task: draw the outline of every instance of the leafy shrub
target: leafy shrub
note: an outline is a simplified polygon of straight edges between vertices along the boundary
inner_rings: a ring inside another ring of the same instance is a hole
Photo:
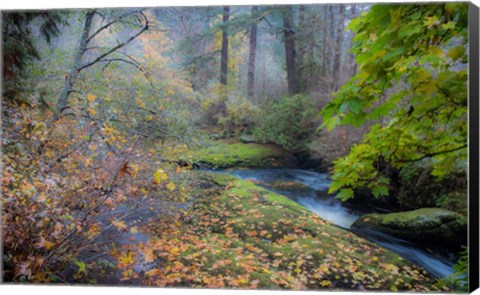
[[[438,197],[436,201],[436,205],[442,208],[443,208],[460,213],[466,216],[469,213],[467,212],[468,208],[467,191],[456,191],[445,194],[444,194]]]
[[[466,187],[466,176],[464,172],[460,172],[454,173],[439,179],[432,175],[433,165],[430,161],[423,161],[410,164],[401,169],[399,175],[399,189],[396,198],[400,207],[407,209],[415,209],[423,207],[431,207],[440,206],[444,208],[462,213],[462,209],[466,209],[466,195],[459,192]]]
[[[260,111],[251,101],[242,98],[235,101],[231,100],[226,102],[226,112],[225,116],[219,117],[218,123],[223,127],[227,133],[231,133],[237,130],[244,132],[249,132],[253,127],[256,119]]]
[[[226,104],[225,100],[213,98],[207,98],[202,101],[201,105],[202,117],[202,122],[208,125],[213,126],[217,124],[220,117],[224,116],[226,112]]]
[[[227,104],[228,98],[227,93],[232,92],[225,86],[220,84],[216,84],[208,89],[208,95],[201,98],[200,107],[201,112],[202,122],[208,125],[213,126],[217,125],[220,118],[225,116],[227,112]]]
[[[265,143],[274,143],[279,145],[291,152],[299,152],[304,151],[307,147],[308,141],[318,123],[316,117],[317,111],[313,102],[308,96],[302,95],[297,95],[289,97],[284,97],[278,100],[266,104],[263,108],[258,120],[257,128],[254,131],[254,135],[258,142]]]

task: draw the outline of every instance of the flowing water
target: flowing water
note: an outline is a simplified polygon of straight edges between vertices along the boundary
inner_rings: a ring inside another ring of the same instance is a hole
[[[322,218],[345,229],[350,229],[351,224],[360,216],[353,211],[342,206],[342,203],[327,193],[330,182],[328,174],[298,169],[246,169],[244,170],[212,171],[218,173],[228,173],[241,179],[251,179],[257,181],[262,186],[277,193],[281,194],[295,201]],[[362,230],[362,235],[371,241],[397,253],[406,259],[423,267],[433,275],[440,278],[446,277],[454,273],[452,261],[446,257],[437,253],[431,253],[417,247],[409,242],[372,230]],[[281,182],[287,182],[301,184],[301,185],[286,187],[277,185]]]

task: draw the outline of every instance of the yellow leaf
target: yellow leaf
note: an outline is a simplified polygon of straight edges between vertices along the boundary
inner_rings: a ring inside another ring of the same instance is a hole
[[[130,229],[130,233],[133,234],[139,233],[138,232],[138,228],[137,227],[133,227]]]
[[[138,174],[139,170],[139,165],[135,164],[131,164],[130,166],[132,170],[131,172],[131,176],[134,178],[136,178]]]
[[[175,188],[176,187],[174,183],[173,182],[169,182],[167,186],[166,186],[168,190],[173,191]]]
[[[383,268],[387,270],[393,274],[398,274],[399,268],[395,265],[387,263],[383,263],[381,264],[380,264]]]
[[[202,279],[203,283],[208,284],[210,283],[210,279],[207,277],[203,277]]]
[[[157,169],[154,174],[153,176],[157,183],[161,183],[164,180],[168,180],[168,176],[164,171],[163,169]]]
[[[170,252],[172,253],[170,254],[176,254],[181,250],[177,247],[173,247],[175,248],[172,248]]]
[[[324,287],[330,286],[331,284],[332,283],[328,280],[322,280],[321,282],[321,286]]]
[[[436,46],[432,46],[431,48],[430,46],[430,50],[431,54],[436,56],[443,57],[444,53],[442,49]]]
[[[96,111],[92,108],[89,108],[89,111],[92,116],[95,116],[96,115]]]
[[[98,235],[100,233],[101,229],[98,224],[93,224],[93,226],[92,224],[88,230],[88,235],[90,235],[93,239],[93,237]]]
[[[129,251],[128,251],[124,253],[119,257],[119,268],[123,268],[134,263],[134,261],[133,252]]]
[[[135,98],[135,101],[138,106],[145,109],[146,107],[145,103],[140,99],[139,98]]]
[[[77,274],[78,274],[82,273],[87,274],[86,270],[86,266],[84,262],[82,261],[74,260],[76,261],[74,261],[76,265],[77,265],[79,269],[77,270]]]
[[[91,163],[91,158],[87,158],[85,162],[85,167],[88,168],[90,167]]]
[[[125,222],[121,221],[119,221],[113,220],[112,223],[118,230],[126,230],[127,226],[126,226]]]
[[[95,101],[96,97],[96,96],[92,94],[88,94],[90,95],[87,95],[87,99],[91,102]]]

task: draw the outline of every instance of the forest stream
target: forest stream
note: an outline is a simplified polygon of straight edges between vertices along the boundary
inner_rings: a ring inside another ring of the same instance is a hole
[[[476,286],[469,283],[468,270],[479,266],[469,253],[478,241],[469,240],[472,192],[469,188],[470,166],[469,83],[469,3],[440,3],[389,5],[372,3],[279,5],[242,5],[81,9],[34,11],[2,11],[2,77],[1,196],[2,283],[65,284],[227,289],[350,290],[421,292],[466,292]]]
[[[209,170],[207,171],[218,173],[227,173],[239,178],[252,180],[256,182],[261,186],[277,193],[285,196],[303,206],[320,217],[342,228],[349,230],[351,225],[360,215],[356,212],[343,206],[341,202],[327,193],[330,182],[328,174],[299,169],[290,169],[282,168],[280,169],[253,169],[231,170]],[[366,229],[363,233],[365,238],[385,248],[395,252],[406,259],[424,268],[433,275],[439,278],[444,278],[453,274],[454,270],[452,267],[454,263],[446,255],[434,252],[428,252],[404,240],[393,237],[380,232]],[[280,187],[281,182],[290,184],[288,187]],[[292,184],[298,184],[294,186]]]

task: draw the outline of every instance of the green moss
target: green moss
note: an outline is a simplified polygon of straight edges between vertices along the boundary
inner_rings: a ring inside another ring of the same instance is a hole
[[[228,144],[219,141],[209,147],[197,150],[191,150],[179,157],[180,161],[188,163],[192,165],[197,165],[202,167],[217,168],[244,167],[248,168],[267,167],[277,167],[282,166],[292,157],[281,148],[271,145],[249,144],[240,143]]]
[[[292,288],[299,285],[312,289],[327,288],[354,288],[358,282],[368,289],[382,289],[387,290],[393,287],[403,290],[416,290],[434,289],[433,285],[434,281],[420,269],[406,261],[396,254],[373,244],[320,218],[296,203],[285,197],[271,192],[248,181],[229,179],[215,197],[202,199],[195,205],[192,223],[198,235],[206,237],[206,242],[214,235],[216,240],[202,247],[211,253],[202,254],[202,271],[215,276],[223,275],[232,278],[234,283],[239,276],[248,276],[248,284],[255,282],[259,288]],[[231,264],[214,267],[216,261],[232,260]]]
[[[212,182],[220,186],[226,186],[231,182],[235,181],[236,179],[235,177],[228,174],[210,174],[210,178]]]
[[[379,231],[426,246],[439,247],[445,247],[454,251],[458,250],[461,245],[467,243],[467,219],[459,213],[439,208],[423,208],[418,210],[385,214],[368,214],[361,217],[354,222],[352,228],[357,229],[370,228]]]
[[[307,190],[310,188],[309,187],[301,183],[296,182],[292,181],[276,181],[268,185],[273,189],[278,190],[282,190],[286,191],[295,190],[295,191],[300,190]]]
[[[452,221],[458,218],[463,219],[461,215],[447,210],[436,208],[423,208],[421,209],[404,212],[387,214],[382,218],[381,223],[382,225],[395,228],[400,228],[421,229],[438,227],[443,223]]]

